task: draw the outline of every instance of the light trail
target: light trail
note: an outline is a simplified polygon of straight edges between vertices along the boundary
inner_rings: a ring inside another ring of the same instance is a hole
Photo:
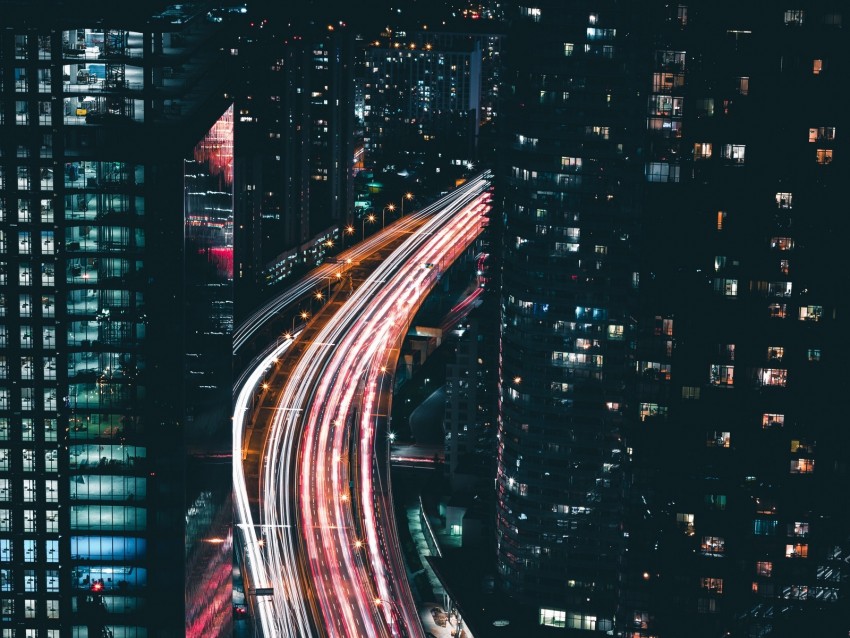
[[[253,335],[265,326],[272,317],[297,301],[310,295],[314,289],[336,273],[347,260],[357,262],[385,246],[396,234],[408,232],[425,220],[460,199],[480,190],[482,183],[488,179],[489,172],[485,172],[421,210],[410,213],[387,228],[392,229],[394,233],[380,232],[342,252],[336,257],[337,263],[329,263],[320,265],[285,291],[256,311],[235,329],[233,337],[233,351],[235,355]]]
[[[423,635],[405,575],[397,540],[389,496],[375,481],[374,439],[379,426],[383,367],[402,339],[419,305],[444,271],[480,234],[482,213],[488,208],[487,175],[454,199],[446,202],[373,271],[313,337],[287,375],[268,426],[260,465],[261,527],[276,532],[266,536],[266,551],[260,552],[246,488],[236,492],[237,516],[247,539],[245,552],[250,581],[272,589],[268,605],[255,604],[256,625],[263,636],[395,637]],[[242,458],[244,422],[236,417],[244,414],[253,390],[273,360],[290,344],[278,345],[249,375],[239,394],[234,422],[234,459]],[[244,471],[234,469],[234,484],[245,484]],[[391,233],[404,233],[404,229],[389,227]]]

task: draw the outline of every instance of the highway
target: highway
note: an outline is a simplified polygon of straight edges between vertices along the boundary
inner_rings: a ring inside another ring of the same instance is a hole
[[[378,233],[342,252],[334,258],[336,263],[327,263],[319,266],[256,311],[235,329],[233,337],[233,351],[236,355],[253,336],[277,314],[285,310],[297,301],[326,286],[327,281],[339,271],[339,264],[355,263],[385,247],[400,234],[411,232],[431,217],[455,203],[479,191],[483,177],[479,175],[423,209],[410,213],[392,225],[392,232],[384,232]]]
[[[402,219],[371,239],[373,248],[403,239],[403,243],[380,263],[351,294],[339,285],[324,323],[294,339],[272,346],[240,380],[234,412],[234,490],[243,574],[257,631],[264,636],[395,637],[424,636],[407,581],[395,532],[392,502],[375,452],[377,436],[386,434],[391,374],[402,340],[418,308],[446,268],[476,240],[489,204],[489,174],[473,180],[428,209],[427,215],[412,214],[410,227]],[[274,409],[266,427],[260,462],[258,502],[252,503],[243,462],[247,456],[246,434],[254,425],[254,402],[259,391],[262,400],[274,396]],[[326,264],[272,303],[263,312],[275,313],[299,297],[336,272],[340,265]],[[267,320],[260,311],[239,329],[246,340]],[[277,375],[280,360],[296,342],[301,356],[286,360],[286,371]],[[357,246],[340,257],[355,260],[369,247]]]

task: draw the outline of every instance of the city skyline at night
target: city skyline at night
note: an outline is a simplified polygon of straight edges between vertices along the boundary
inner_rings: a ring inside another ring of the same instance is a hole
[[[850,226],[844,215],[850,50],[841,0],[760,3],[593,0],[449,0],[369,3],[205,0],[70,4],[56,0],[0,0],[0,638],[363,637],[478,638],[612,635],[621,638],[848,636],[850,583],[850,437],[842,419],[850,282],[840,258]]]

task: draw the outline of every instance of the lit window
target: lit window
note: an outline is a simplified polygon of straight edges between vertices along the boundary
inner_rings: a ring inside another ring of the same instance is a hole
[[[684,71],[686,51],[659,50],[656,53],[656,63],[660,70],[665,70]]]
[[[649,613],[644,611],[640,611],[636,610],[634,613],[634,627],[644,629],[648,628],[650,621],[651,617]],[[635,633],[634,636],[639,636],[639,633]]]
[[[790,474],[811,474],[814,470],[815,461],[812,459],[804,459],[792,459],[790,462]]]
[[[787,315],[787,308],[786,304],[781,304],[775,303],[769,305],[768,308],[769,316],[772,318],[785,318]]]
[[[833,158],[833,153],[832,149],[817,149],[816,158],[818,164],[823,165],[827,165],[831,163]]]
[[[688,7],[684,5],[678,5],[677,10],[677,19],[680,25],[683,27],[687,25],[688,17]]]
[[[767,577],[771,577],[772,573],[772,561],[760,561],[756,563],[756,574],[760,576]]]
[[[710,365],[710,383],[715,386],[722,386],[731,387],[734,383],[734,366],[728,365]]]
[[[645,173],[647,181],[652,182],[678,182],[680,174],[680,166],[674,165],[664,162],[653,162],[646,164]]]
[[[788,535],[793,536],[805,538],[808,537],[809,531],[809,522],[795,522],[793,523],[789,523],[787,527]]]
[[[806,321],[820,321],[823,314],[823,307],[818,305],[810,305],[808,306],[801,306],[799,309],[799,319]]]
[[[724,229],[723,228],[727,215],[726,211],[717,211],[717,220],[716,224],[718,232]]]
[[[737,89],[739,94],[746,96],[749,92],[749,83],[750,77],[738,77],[738,85]]]
[[[613,39],[616,35],[616,29],[588,27],[586,30],[586,36],[589,41]]]
[[[694,144],[694,159],[697,160],[707,159],[711,158],[712,154],[712,144],[710,143],[699,142]]]
[[[812,143],[820,141],[831,141],[835,139],[836,135],[836,127],[819,127],[817,128],[810,128],[808,141]]]
[[[792,250],[794,247],[794,240],[789,237],[772,237],[770,241],[770,248],[782,251]]]
[[[540,625],[562,628],[566,627],[566,611],[553,609],[540,608],[539,615],[539,621]]]
[[[821,59],[814,59],[813,62],[813,75],[819,75],[823,71],[824,67],[824,61]]]
[[[718,594],[722,594],[723,590],[723,578],[718,578],[709,577],[707,578],[700,578],[700,587],[708,590],[713,593]]]
[[[735,279],[716,278],[714,281],[714,291],[728,297],[736,297],[738,293],[738,281]]]
[[[721,156],[725,159],[731,160],[734,163],[739,164],[743,164],[745,160],[745,145],[735,144],[724,144],[721,151]]]
[[[725,540],[723,537],[715,536],[703,536],[701,544],[701,551],[703,555],[714,556],[722,556],[725,552]]]
[[[821,350],[818,348],[811,348],[807,350],[807,360],[811,362],[817,362],[821,360]]]
[[[813,453],[815,448],[815,442],[807,439],[791,439],[790,449],[791,453]]]
[[[641,421],[646,421],[646,419],[658,416],[666,417],[667,413],[667,406],[661,406],[656,403],[639,403],[639,413]]]
[[[783,369],[767,368],[756,370],[756,378],[758,383],[763,386],[772,386],[785,387],[787,384],[787,370]]]
[[[755,518],[753,525],[753,531],[754,535],[767,536],[775,535],[778,528],[778,522],[776,519],[768,518]]]
[[[775,200],[778,208],[788,209],[792,208],[793,202],[793,194],[789,192],[778,192],[775,196]]]
[[[786,25],[799,26],[803,25],[804,15],[805,11],[801,10],[786,10],[784,14],[784,22]]]
[[[784,425],[784,421],[785,417],[784,414],[764,413],[762,416],[762,425],[763,429],[774,428],[780,428]]]
[[[796,543],[798,544],[787,544],[785,554],[786,558],[807,558],[808,554],[808,544]]]
[[[530,18],[535,22],[539,22],[541,18],[541,9],[532,7],[520,7],[520,14],[524,17]]]
[[[653,92],[670,92],[674,89],[684,86],[684,74],[666,73],[653,73]]]
[[[564,55],[567,56],[572,56],[574,51],[574,44],[572,43],[564,43]]]
[[[678,117],[682,117],[683,102],[683,98],[666,95],[651,95],[649,99],[648,114],[653,115]]]
[[[709,433],[708,434],[706,443],[707,447],[713,447],[730,448],[731,436],[730,432],[714,431]]]
[[[608,332],[608,339],[611,340],[619,341],[623,340],[624,336],[624,325],[609,325],[607,330]]]
[[[561,157],[561,168],[570,172],[577,173],[581,171],[582,163],[582,159],[574,157]]]

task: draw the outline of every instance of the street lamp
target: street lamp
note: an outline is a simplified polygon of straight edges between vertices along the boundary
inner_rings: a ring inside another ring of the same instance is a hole
[[[410,191],[403,196],[403,197],[401,201],[401,217],[405,216],[404,215],[404,201],[408,199],[408,201],[413,199],[413,195]]]
[[[354,234],[355,230],[355,228],[351,225],[347,225],[344,230],[343,241],[343,248],[344,246],[344,239],[345,235],[349,235],[350,236]]]
[[[389,600],[385,600],[379,597],[375,597],[372,602],[378,607],[382,607],[385,603],[390,611],[390,621],[391,625],[398,623],[398,618],[399,614],[395,603]]]
[[[305,311],[301,311],[298,315],[293,315],[292,320],[292,328],[291,332],[293,335],[295,331],[294,326],[296,318],[299,317],[304,321],[306,321],[309,317],[309,313]]]
[[[362,236],[365,240],[365,225],[366,221],[369,221],[369,223],[374,223],[376,219],[375,214],[371,214],[363,217],[362,228]]]
[[[385,226],[385,215],[387,210],[391,211],[392,213],[395,209],[395,205],[392,202],[388,204],[388,205],[384,207],[382,215],[382,228],[386,227]]]

